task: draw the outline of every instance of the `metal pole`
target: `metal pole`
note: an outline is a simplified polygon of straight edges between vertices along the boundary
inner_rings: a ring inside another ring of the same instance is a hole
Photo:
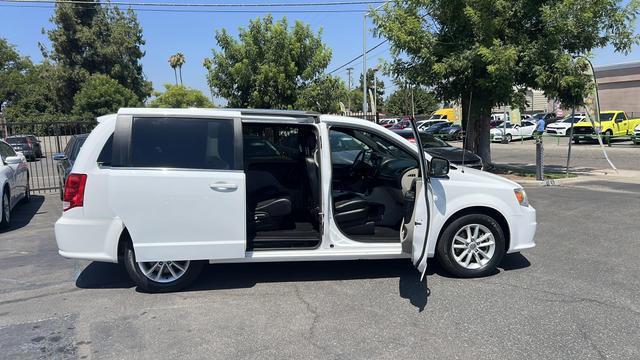
[[[566,169],[566,177],[569,177],[570,160],[573,138],[574,127],[575,119],[575,106],[572,107],[572,111],[571,122],[572,120],[569,137],[568,151]]]
[[[411,86],[411,96],[412,114],[412,118],[415,119],[415,110],[414,97],[413,86]]]
[[[363,111],[363,116],[366,118],[368,108],[367,103],[367,62],[366,45],[367,25],[366,21],[368,13],[365,13],[363,19],[364,19],[363,24],[363,103],[362,107]]]
[[[348,109],[349,115],[351,112],[351,107],[350,109],[351,103],[351,91],[352,79],[352,75],[353,67],[349,67],[348,69],[347,67],[348,75]]]
[[[373,75],[374,94],[373,105],[374,105],[373,108],[377,114],[378,111],[377,104],[377,86],[376,82],[377,82],[376,78],[376,74],[377,70],[374,70]]]

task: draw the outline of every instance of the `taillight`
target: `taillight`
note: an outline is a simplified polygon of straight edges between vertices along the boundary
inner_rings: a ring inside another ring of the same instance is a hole
[[[63,211],[65,211],[75,207],[82,207],[83,205],[85,187],[87,178],[87,174],[81,174],[71,173],[68,177],[65,185],[63,201]]]
[[[27,143],[30,148],[32,145],[32,140],[27,138]]]
[[[415,138],[411,137],[406,139],[408,140],[408,141],[412,143],[415,143],[416,142]]]

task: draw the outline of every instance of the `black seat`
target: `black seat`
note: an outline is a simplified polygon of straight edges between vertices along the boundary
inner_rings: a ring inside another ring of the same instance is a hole
[[[332,196],[334,212],[334,218],[339,226],[341,231],[348,235],[373,235],[375,231],[375,223],[369,220],[369,207],[367,201],[361,196],[355,193],[345,192],[333,192]],[[306,148],[305,161],[309,182],[311,197],[312,211],[319,212],[319,198],[320,180],[318,163],[316,159],[317,153],[316,140],[315,136],[311,136],[307,139]]]
[[[290,197],[278,182],[272,174],[262,171],[246,171],[247,190],[248,206],[248,220],[251,230],[257,231],[272,230],[279,230],[292,212],[292,202]]]

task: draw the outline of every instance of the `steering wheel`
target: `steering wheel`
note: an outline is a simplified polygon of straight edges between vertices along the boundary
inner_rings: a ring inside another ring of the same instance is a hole
[[[356,170],[362,167],[362,165],[366,164],[364,160],[365,158],[365,153],[370,150],[365,149],[363,149],[358,152],[349,170],[349,175],[352,177],[356,175],[358,171]]]

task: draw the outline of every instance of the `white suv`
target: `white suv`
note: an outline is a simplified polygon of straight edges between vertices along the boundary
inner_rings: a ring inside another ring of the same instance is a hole
[[[427,258],[436,256],[445,269],[459,277],[482,276],[493,272],[505,254],[531,248],[536,227],[535,211],[528,203],[525,192],[514,182],[472,168],[450,167],[447,161],[416,150],[422,148],[371,122],[351,118],[294,111],[200,109],[121,109],[117,115],[102,116],[81,150],[65,185],[63,214],[54,227],[60,255],[69,258],[123,263],[134,282],[145,291],[173,291],[184,287],[194,280],[205,263],[410,258],[424,277]]]

